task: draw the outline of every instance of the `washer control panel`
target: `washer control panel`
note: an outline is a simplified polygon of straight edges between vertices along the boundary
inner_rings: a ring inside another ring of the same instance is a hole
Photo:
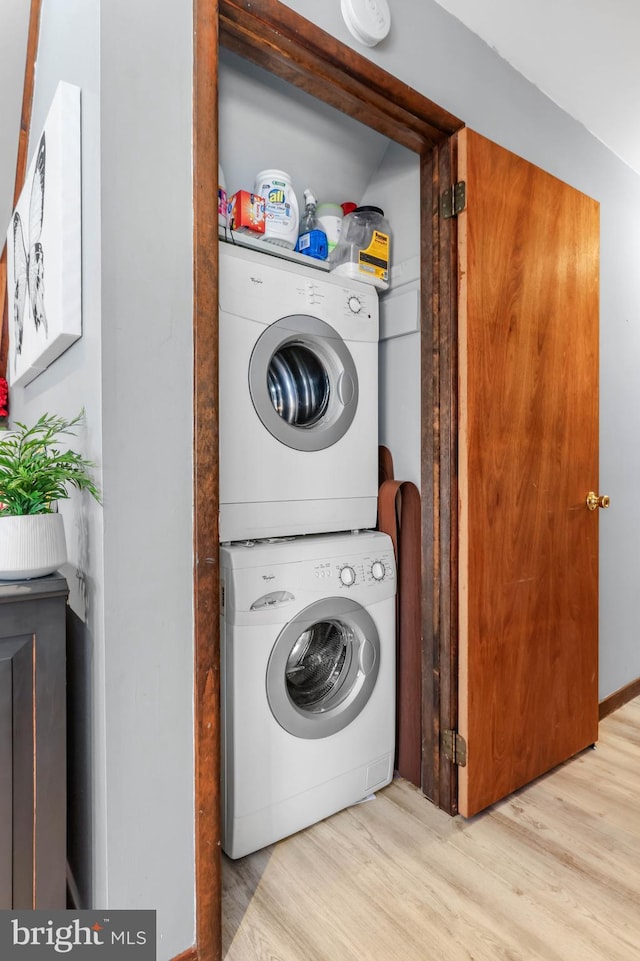
[[[347,590],[355,586],[374,585],[393,579],[395,572],[394,560],[391,552],[384,551],[364,557],[337,559],[316,562],[313,566],[313,573],[315,578],[325,581],[332,581],[338,589]]]

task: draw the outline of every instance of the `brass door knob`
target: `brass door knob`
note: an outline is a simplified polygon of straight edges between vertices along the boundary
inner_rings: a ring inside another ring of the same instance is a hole
[[[610,506],[610,497],[607,495],[598,495],[591,490],[586,497],[586,506],[590,511],[594,511],[598,508],[605,509]]]

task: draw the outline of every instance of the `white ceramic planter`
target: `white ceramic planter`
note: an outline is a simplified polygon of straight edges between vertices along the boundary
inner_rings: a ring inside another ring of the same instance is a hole
[[[28,579],[47,575],[57,570],[67,559],[66,545],[62,515],[57,513],[16,516],[0,516],[0,580]]]

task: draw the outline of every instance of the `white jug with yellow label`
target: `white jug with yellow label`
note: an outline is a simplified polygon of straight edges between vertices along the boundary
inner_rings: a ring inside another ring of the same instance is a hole
[[[363,206],[355,209],[344,218],[339,241],[329,257],[332,271],[339,275],[362,281],[373,285],[380,289],[387,289],[389,285],[390,255],[390,231],[382,209],[374,206]]]

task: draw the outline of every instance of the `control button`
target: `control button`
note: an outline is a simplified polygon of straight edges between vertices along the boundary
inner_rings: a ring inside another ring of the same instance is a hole
[[[305,289],[307,304],[312,305],[319,303],[318,294],[319,292],[317,286],[310,281],[308,281],[306,285],[306,291]]]
[[[362,303],[359,298],[355,295],[351,295],[348,299],[348,306],[350,310],[353,314],[359,314],[362,309]]]
[[[356,573],[353,567],[347,565],[340,569],[339,575],[341,583],[345,586],[348,587],[352,586],[356,580]]]
[[[386,569],[384,563],[378,560],[372,563],[371,573],[375,581],[379,581],[383,580],[386,574]]]

